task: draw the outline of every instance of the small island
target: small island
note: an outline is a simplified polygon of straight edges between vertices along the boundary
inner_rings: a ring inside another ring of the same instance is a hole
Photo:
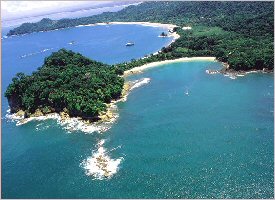
[[[55,52],[45,59],[43,66],[29,76],[19,72],[12,80],[5,93],[10,107],[11,113],[18,113],[26,118],[34,116],[39,116],[51,113],[58,113],[72,117],[80,117],[83,119],[91,121],[98,121],[101,114],[107,111],[108,104],[113,100],[119,99],[122,93],[124,83],[124,79],[118,75],[116,68],[102,63],[91,60],[78,53],[63,49]]]
[[[167,37],[168,35],[164,32],[163,31],[160,35],[160,37]]]

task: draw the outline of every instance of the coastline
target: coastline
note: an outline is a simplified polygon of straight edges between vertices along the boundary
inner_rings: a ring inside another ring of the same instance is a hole
[[[256,69],[252,69],[248,71],[242,71],[244,70],[237,71],[233,69],[230,69],[226,67],[223,68],[216,73],[224,74],[222,75],[229,77],[231,79],[236,79],[238,77],[242,77],[248,74],[257,73],[272,73],[275,71],[264,68],[261,70]]]
[[[165,24],[153,22],[121,22],[116,21],[112,22],[102,22],[90,24],[82,24],[74,26],[62,28],[59,28],[50,30],[40,31],[36,31],[28,33],[20,34],[8,35],[10,36],[5,35],[2,39],[5,38],[17,36],[22,36],[34,33],[41,33],[45,32],[56,31],[65,29],[70,28],[74,28],[90,26],[115,25],[124,25],[122,24],[129,25],[138,25],[156,27],[165,28],[169,30],[173,30],[173,28],[178,27],[180,27],[179,26],[172,24]],[[167,37],[174,37],[174,38],[173,42],[181,36],[174,32],[170,33],[169,32]]]
[[[166,24],[151,22],[119,22],[115,21],[117,22],[108,22],[98,23],[83,25],[78,25],[74,27],[78,27],[92,26],[105,25],[140,25],[145,26],[156,27],[165,28],[169,30],[173,30],[173,28],[179,27],[179,26],[172,24]],[[180,35],[175,31],[171,33],[169,32],[167,36],[167,37],[171,37],[175,38],[166,46],[168,46],[172,43],[179,38],[180,38]]]
[[[141,73],[145,71],[146,70],[157,67],[160,67],[167,64],[177,63],[181,62],[200,61],[206,61],[221,62],[216,59],[216,57],[185,57],[181,58],[175,59],[170,60],[158,61],[145,64],[141,66],[135,67],[131,69],[124,71],[124,73],[122,77],[126,77],[135,74]],[[235,78],[240,77],[253,73],[273,73],[273,70],[270,70],[266,69],[260,70],[252,69],[248,71],[241,71],[243,70],[237,71],[229,68],[229,64],[222,62],[221,61],[223,68],[219,70],[212,70],[210,69],[206,70],[206,73],[211,75],[212,74],[217,74],[219,73],[232,79],[237,79]]]
[[[10,109],[7,110],[6,118],[12,121],[16,122],[16,126],[22,125],[32,121],[43,121],[48,119],[52,119],[57,120],[57,123],[70,133],[74,131],[81,131],[87,134],[90,133],[97,132],[101,134],[105,132],[111,128],[112,124],[116,121],[119,116],[116,103],[127,101],[127,97],[132,89],[139,87],[145,84],[149,83],[150,79],[148,78],[143,78],[133,81],[129,81],[124,83],[123,89],[121,95],[119,99],[113,100],[109,103],[106,103],[107,110],[104,112],[99,113],[98,118],[99,120],[95,121],[91,121],[84,119],[80,117],[70,117],[67,113],[63,111],[59,113],[55,112],[49,113],[46,114],[42,113],[40,109],[38,109],[28,117],[25,117],[25,111],[21,110],[15,113],[10,113]]]
[[[141,73],[146,70],[152,68],[161,66],[167,64],[182,62],[199,61],[217,61],[215,57],[183,57],[185,58],[181,58],[170,60],[159,61],[150,63],[137,67],[135,67],[129,70],[124,71],[123,77],[126,77],[133,74],[140,73]]]
[[[272,73],[275,71],[265,68],[261,69],[263,70],[255,69],[251,69],[248,71],[241,70],[237,71],[233,69],[229,68],[229,64],[224,62],[221,62],[222,66],[222,68],[218,70],[208,69],[207,68],[206,73],[211,75],[216,74],[222,74],[226,77],[229,77],[231,79],[236,79],[238,77],[242,77],[248,74],[255,73]]]
[[[117,107],[116,104],[122,101],[126,101],[128,95],[130,91],[134,88],[147,83],[151,81],[146,78],[143,81],[138,80],[131,83],[125,82],[122,93],[120,98],[116,100],[112,100],[110,103],[106,104],[107,108],[105,112],[99,113],[97,121],[93,122],[83,119],[80,117],[71,117],[65,112],[44,114],[39,110],[31,115],[30,117],[24,117],[24,111],[20,111],[17,113],[13,113],[13,119],[19,120],[16,125],[21,125],[33,120],[57,119],[61,124],[74,124],[74,126],[70,125],[68,129],[71,130],[81,130],[84,132],[91,132],[98,131],[99,133],[104,132],[110,128],[109,124],[115,122],[118,117]],[[124,78],[133,74],[140,73],[148,69],[174,63],[196,61],[219,61],[214,57],[184,57],[182,58],[153,62],[149,63],[124,71],[122,76]],[[263,70],[237,71],[232,71],[229,67],[227,63],[222,63],[224,67],[220,70],[206,70],[206,73],[211,74],[221,73],[225,76],[229,76],[229,78],[234,79],[238,76],[243,76],[246,74],[260,72],[267,73],[271,72],[267,70]],[[98,23],[83,25],[74,26],[74,27],[93,26],[103,25],[120,24],[129,24],[165,28],[169,30],[174,30],[172,29],[179,26],[172,24],[166,24],[146,22],[108,22],[106,23]],[[172,37],[174,38],[166,47],[173,43],[176,39],[180,38],[176,31],[172,32],[168,31],[169,32],[167,37]],[[159,53],[159,50],[153,54],[155,55]],[[93,125],[93,128],[89,127]],[[76,125],[76,120],[78,124]],[[73,127],[77,126],[77,128]]]
[[[56,112],[44,114],[38,109],[32,114],[28,117],[25,117],[25,111],[21,110],[15,113],[9,113],[5,116],[12,120],[17,122],[16,124],[17,126],[25,124],[31,121],[38,121],[50,119],[55,119],[59,124],[63,126],[65,125],[65,129],[70,132],[80,130],[86,133],[91,133],[96,131],[100,133],[107,131],[111,126],[109,125],[115,122],[118,117],[117,107],[116,104],[122,101],[126,101],[129,93],[132,89],[139,87],[150,82],[150,78],[146,78],[138,80],[131,82],[125,82],[124,84],[122,93],[120,98],[112,101],[106,105],[107,108],[105,112],[99,113],[97,121],[93,122],[83,119],[80,117],[71,117],[65,112],[56,113]],[[167,37],[173,37],[173,39],[166,47],[168,46],[181,36],[176,33],[176,31],[172,32],[168,31],[178,26],[171,24],[167,24],[144,22],[109,22],[105,23],[99,23],[83,25],[73,26],[75,27],[92,26],[104,25],[117,24],[129,24],[146,26],[166,28],[169,33]],[[59,29],[55,29],[49,31],[61,30]],[[13,35],[8,37],[18,36],[17,35]],[[153,54],[157,54],[160,52],[158,51]],[[49,32],[47,31],[38,31],[41,32]],[[66,28],[61,28],[62,29]]]

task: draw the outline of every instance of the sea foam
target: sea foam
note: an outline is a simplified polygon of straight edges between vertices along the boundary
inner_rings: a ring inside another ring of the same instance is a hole
[[[65,130],[69,133],[71,133],[75,131],[81,131],[85,133],[86,134],[94,133],[95,132],[102,133],[110,129],[113,122],[118,118],[118,114],[116,111],[117,108],[116,105],[112,105],[111,108],[114,112],[113,117],[110,121],[106,122],[102,122],[86,123],[82,120],[79,118],[74,118],[62,119],[61,117],[58,113],[54,113],[48,114],[44,116],[34,117],[24,118],[24,116],[18,116],[16,113],[12,114],[10,113],[10,109],[7,110],[7,114],[5,116],[7,120],[12,122],[16,122],[16,126],[20,126],[32,121],[42,121],[50,119],[56,120],[59,125]],[[42,130],[41,126],[40,128],[36,127],[37,131]]]
[[[130,90],[135,89],[133,88],[137,88],[149,83],[150,82],[150,78],[144,78],[142,79],[141,79],[134,81],[132,86]]]
[[[86,134],[90,134],[95,132],[100,133],[100,134],[105,132],[110,129],[113,123],[118,119],[119,115],[117,110],[117,106],[115,102],[111,104],[109,109],[112,111],[112,118],[107,121],[102,121],[91,123],[87,123],[80,118],[73,117],[73,118],[62,119],[60,115],[58,113],[54,113],[48,114],[44,116],[34,117],[24,118],[24,116],[18,116],[16,113],[12,114],[10,112],[10,108],[7,112],[6,117],[9,121],[16,122],[16,126],[19,126],[27,123],[31,121],[42,121],[50,119],[52,119],[56,120],[59,125],[65,130],[69,133],[75,132],[76,131],[80,131]],[[129,91],[142,86],[149,83],[150,82],[150,78],[141,78],[143,79],[136,80],[132,82],[131,83],[131,87]],[[118,101],[126,101],[127,99],[127,94],[125,97]],[[41,126],[40,128],[36,127],[36,131],[42,130]]]
[[[104,179],[108,179],[118,172],[119,166],[123,159],[123,157],[117,158],[119,159],[114,159],[110,158],[108,154],[111,151],[107,151],[103,146],[105,142],[105,140],[100,140],[97,145],[98,149],[97,150],[93,152],[92,156],[87,158],[88,159],[83,160],[80,166],[84,168],[87,176],[91,176],[95,179],[103,180]],[[118,147],[111,150],[112,151],[121,147],[121,146]]]
[[[47,51],[53,50],[55,48],[46,48],[44,49],[39,51],[26,54],[25,54],[21,56],[20,57],[20,58],[24,58],[35,55],[43,53]]]

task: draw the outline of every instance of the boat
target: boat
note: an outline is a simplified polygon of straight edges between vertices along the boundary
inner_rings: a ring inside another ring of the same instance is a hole
[[[71,45],[75,44],[75,41],[72,41],[67,44]]]
[[[126,46],[133,46],[135,44],[133,42],[130,42],[126,43]]]
[[[185,92],[185,95],[189,96],[189,93],[188,88]]]

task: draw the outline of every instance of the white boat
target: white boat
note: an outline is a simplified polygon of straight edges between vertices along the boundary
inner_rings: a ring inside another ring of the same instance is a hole
[[[185,95],[189,96],[189,93],[188,88],[185,92]]]
[[[126,46],[133,46],[135,44],[133,42],[130,42],[126,43]]]
[[[71,45],[75,44],[75,41],[72,41],[67,44]]]

